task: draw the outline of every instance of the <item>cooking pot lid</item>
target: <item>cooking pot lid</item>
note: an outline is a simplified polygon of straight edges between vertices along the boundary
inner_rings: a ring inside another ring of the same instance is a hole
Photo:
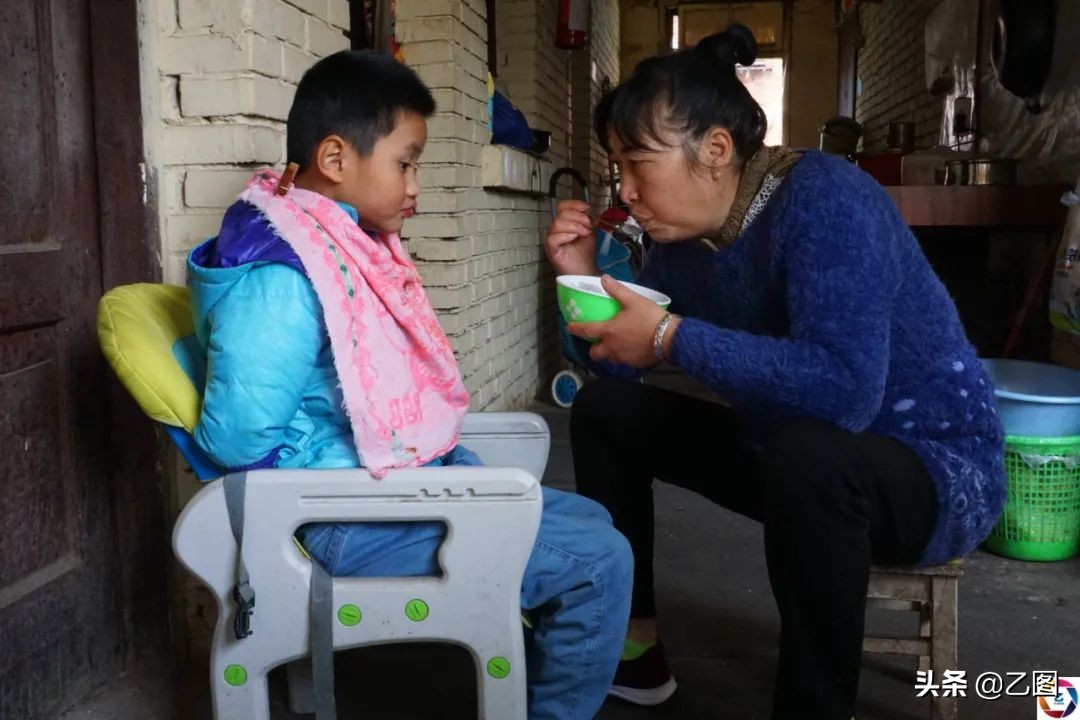
[[[840,135],[854,137],[859,137],[862,133],[862,125],[852,118],[844,116],[838,116],[825,121],[821,129],[821,132],[833,135]]]

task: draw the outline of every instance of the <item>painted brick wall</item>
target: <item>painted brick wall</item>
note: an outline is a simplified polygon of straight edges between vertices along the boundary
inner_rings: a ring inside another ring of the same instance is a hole
[[[420,214],[407,222],[404,231],[431,298],[457,354],[475,409],[517,409],[531,404],[558,366],[553,277],[542,252],[542,241],[550,216],[545,196],[488,191],[480,185],[481,148],[488,142],[486,99],[486,10],[484,0],[410,0],[398,4],[397,34],[407,61],[435,91],[440,113],[430,125],[429,143],[422,160]],[[554,0],[500,0],[496,9],[498,75],[512,102],[525,114],[531,126],[553,132],[549,159],[558,167],[568,162],[570,126],[569,57],[554,47]]]
[[[348,0],[236,0],[224,3],[211,0],[146,0],[149,22],[145,39],[144,80],[153,98],[145,131],[152,159],[150,174],[159,184],[163,261],[166,282],[184,282],[183,259],[188,250],[217,231],[223,210],[237,194],[253,168],[266,164],[279,165],[284,161],[284,125],[298,78],[317,58],[347,47]]]
[[[886,149],[887,127],[890,121],[912,120],[916,121],[916,147],[930,148],[938,142],[943,103],[941,99],[932,97],[925,86],[925,52],[924,27],[930,13],[937,7],[939,0],[885,0],[880,4],[860,4],[860,25],[866,42],[858,56],[858,71],[863,90],[856,100],[856,117],[864,127],[864,150],[877,151]]]
[[[481,148],[488,142],[486,103],[486,21],[484,0],[399,0],[397,32],[406,60],[434,90],[440,111],[429,127],[429,144],[422,160],[420,214],[406,223],[404,232],[432,300],[455,349],[475,409],[514,409],[528,406],[544,389],[561,363],[556,329],[553,274],[543,254],[542,241],[551,217],[547,196],[488,191],[479,184]],[[592,0],[593,41],[588,50],[572,53],[555,48],[556,0],[498,0],[496,7],[497,69],[500,84],[533,127],[552,132],[549,160],[556,168],[586,159],[595,197],[602,198],[602,153],[587,131],[602,76],[618,81],[618,0]],[[591,63],[597,64],[597,76],[591,80]]]
[[[144,97],[145,178],[159,196],[162,261],[165,282],[185,283],[184,259],[189,249],[217,232],[224,209],[232,202],[255,167],[284,163],[284,125],[296,85],[304,71],[318,58],[349,46],[344,32],[349,23],[348,0],[140,0],[141,83]],[[189,574],[177,571],[173,607],[177,659],[207,656],[217,610],[209,592]],[[199,486],[178,455],[173,469],[172,512],[177,513]]]
[[[486,101],[486,20],[483,0],[409,0],[399,3],[397,33],[407,60],[433,90],[440,111],[430,124],[429,143],[423,159],[421,211],[402,231],[429,287],[429,294],[454,345],[476,409],[506,409],[527,406],[558,364],[552,282],[540,245],[548,217],[546,200],[533,196],[486,192],[479,184],[480,149],[488,141]],[[166,281],[183,283],[185,253],[217,230],[221,215],[253,168],[284,161],[284,123],[297,80],[317,58],[347,46],[348,0],[242,0],[226,3],[209,0],[146,0],[146,68],[154,106],[147,119],[150,182],[156,182],[162,199],[161,227]],[[570,111],[569,54],[554,48],[554,0],[504,2],[499,22],[510,33],[501,41],[508,75],[518,74],[511,94],[534,126],[553,131],[551,159],[557,166],[569,162]]]
[[[589,180],[594,208],[599,211],[611,205],[610,189],[606,181],[609,175],[607,157],[593,131],[593,112],[603,92],[605,78],[613,88],[619,81],[619,43],[620,33],[618,0],[591,0],[591,30],[589,46],[585,50],[571,54],[572,165]]]

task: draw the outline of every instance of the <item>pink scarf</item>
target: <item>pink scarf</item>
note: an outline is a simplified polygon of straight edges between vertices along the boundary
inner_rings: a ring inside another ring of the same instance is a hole
[[[269,169],[258,171],[238,199],[255,205],[298,255],[321,303],[354,440],[361,462],[378,479],[391,468],[420,466],[449,452],[457,443],[469,399],[449,343],[424,292],[419,274],[396,234],[373,239],[363,231],[339,205],[320,194],[295,188],[284,195],[275,194],[281,177]]]

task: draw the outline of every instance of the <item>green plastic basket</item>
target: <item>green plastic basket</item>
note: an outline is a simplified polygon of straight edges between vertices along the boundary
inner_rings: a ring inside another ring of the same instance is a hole
[[[1070,558],[1080,552],[1080,437],[1042,438],[1007,436],[1005,462],[1008,477],[1007,502],[1003,513],[986,542],[987,549],[1002,556],[1028,561],[1056,561]]]

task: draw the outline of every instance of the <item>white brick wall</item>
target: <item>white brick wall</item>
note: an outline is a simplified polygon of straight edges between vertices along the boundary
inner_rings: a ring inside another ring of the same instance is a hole
[[[553,276],[542,252],[542,240],[550,219],[546,197],[484,191],[480,178],[480,150],[487,142],[487,36],[485,0],[398,0],[396,31],[406,60],[432,89],[439,111],[429,124],[429,142],[422,161],[420,214],[407,222],[403,233],[457,354],[476,409],[506,409],[527,406],[547,384],[559,363]],[[347,46],[348,1],[342,0],[142,0],[150,17],[146,71],[156,78],[156,111],[146,133],[154,161],[149,173],[161,200],[162,261],[167,282],[184,282],[184,257],[190,248],[216,232],[220,218],[255,167],[284,161],[284,124],[295,87],[303,72],[318,58]],[[498,11],[499,75],[532,126],[552,131],[551,161],[558,167],[573,161],[587,171],[597,198],[602,198],[602,157],[589,132],[591,108],[600,91],[591,66],[618,81],[618,0],[593,0],[593,46],[575,56],[587,59],[571,83],[571,53],[554,48],[555,0],[499,0]],[[572,88],[577,84],[578,113],[572,112]]]
[[[607,157],[593,131],[593,112],[602,94],[603,78],[607,79],[612,87],[619,83],[619,16],[620,12],[618,0],[591,0],[591,29],[589,46],[585,51],[573,53],[571,58],[572,100],[572,165],[589,180],[593,206],[598,212],[611,205],[609,186],[604,180],[609,176]]]
[[[485,3],[481,0],[398,0],[397,35],[406,59],[433,90],[440,112],[429,122],[429,143],[422,160],[420,214],[406,223],[404,234],[424,279],[429,295],[455,348],[475,409],[509,409],[527,406],[549,381],[558,363],[553,280],[541,247],[549,219],[548,201],[543,197],[484,191],[480,184],[480,151],[487,142],[486,35]],[[556,166],[568,163],[570,154],[569,54],[554,47],[554,0],[500,0],[496,8],[500,79],[506,84],[511,99],[534,127],[553,131],[551,157]]]
[[[150,112],[146,136],[155,164],[148,175],[157,179],[161,206],[162,259],[166,282],[184,282],[183,257],[189,249],[216,232],[222,213],[240,191],[253,168],[263,165],[280,165],[284,159],[284,124],[299,77],[318,58],[349,46],[344,30],[348,25],[348,0],[145,0],[142,9],[152,17],[143,45],[149,49],[144,59],[144,74],[157,77],[159,109]]]
[[[943,104],[940,98],[932,97],[925,85],[925,22],[941,0],[885,0],[881,4],[860,6],[860,25],[866,41],[858,56],[858,70],[863,92],[856,100],[856,118],[864,127],[863,150],[880,151],[886,148],[888,122],[913,119],[916,123],[916,147],[925,148],[935,145],[939,135]]]

